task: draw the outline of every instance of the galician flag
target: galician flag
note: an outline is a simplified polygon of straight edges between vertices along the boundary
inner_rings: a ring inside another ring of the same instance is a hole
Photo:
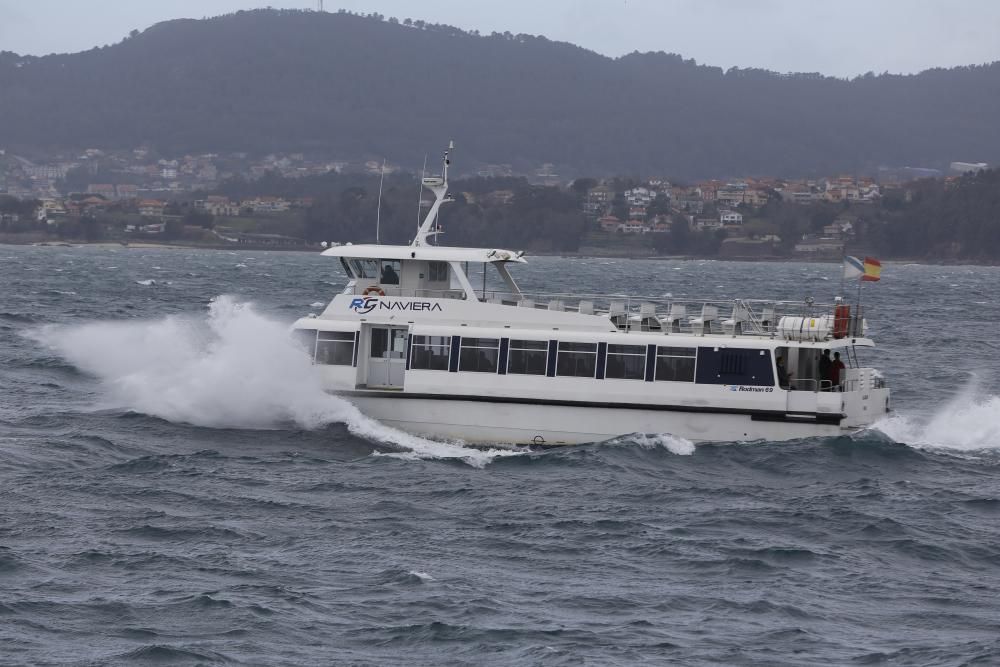
[[[881,264],[879,260],[867,256],[863,261],[853,256],[846,256],[844,260],[843,269],[843,274],[844,280],[860,279],[862,281],[880,281]]]

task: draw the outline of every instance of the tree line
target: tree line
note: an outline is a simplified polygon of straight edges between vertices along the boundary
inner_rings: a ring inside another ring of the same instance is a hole
[[[633,53],[616,59],[538,36],[497,33],[485,35],[412,19],[288,10],[254,10],[203,20],[178,20],[161,23],[111,46],[79,53],[36,57],[0,51],[0,146],[37,150],[96,147],[115,149],[147,145],[167,156],[195,152],[303,152],[351,160],[413,155],[409,168],[416,168],[427,149],[455,138],[467,163],[510,163],[518,173],[530,173],[542,163],[553,163],[562,176],[626,173],[695,179],[747,175],[803,176],[874,170],[882,164],[944,167],[952,160],[1000,162],[1000,64],[929,70],[916,75],[869,74],[849,80],[810,74],[779,74],[765,70],[709,67],[668,53]]]
[[[805,235],[814,235],[845,213],[855,222],[854,237],[849,246],[887,258],[1000,262],[1000,168],[968,174],[956,179],[925,179],[887,190],[879,203],[868,205],[820,202],[805,206],[780,200],[777,194],[762,208],[742,207],[746,222],[742,231],[751,236],[775,235],[781,238],[778,252],[790,255],[795,244]],[[421,191],[418,177],[404,172],[385,176],[379,208],[379,176],[358,172],[291,179],[270,172],[257,181],[234,179],[223,183],[215,193],[241,200],[264,194],[292,199],[312,197],[312,205],[266,220],[266,227],[256,230],[302,238],[310,242],[375,242],[378,217],[381,243],[409,244],[428,207],[418,207]],[[579,179],[569,188],[535,185],[522,178],[475,178],[451,180],[452,202],[442,207],[439,221],[445,233],[440,239],[441,245],[503,247],[541,252],[574,252],[597,231],[597,223],[583,214],[583,200],[596,179]],[[61,220],[56,226],[37,221],[34,214],[40,202],[0,195],[0,233],[46,232],[63,238],[95,240],[125,225],[126,204],[119,203],[98,214]],[[646,235],[645,241],[663,254],[709,257],[717,255],[726,231],[694,231],[685,215],[670,211],[664,201],[654,200],[651,211],[667,215],[672,223],[668,233]],[[167,206],[171,235],[179,236],[185,227],[225,226],[227,218],[215,218],[196,208],[191,200],[178,200]],[[631,179],[618,179],[619,188],[635,184]],[[701,215],[714,216],[712,205]],[[429,192],[423,192],[425,204],[430,200]]]
[[[751,236],[779,236],[778,252],[788,255],[804,236],[821,234],[824,228],[846,213],[854,223],[852,246],[884,257],[942,260],[1000,261],[1000,168],[967,174],[957,179],[924,179],[886,190],[880,203],[861,205],[820,201],[806,206],[782,200],[776,192],[762,208],[739,207],[745,217],[744,233]],[[484,178],[452,179],[451,191],[456,201],[443,207],[440,221],[446,233],[441,242],[446,245],[498,246],[546,252],[576,252],[587,236],[597,230],[596,222],[583,216],[582,208],[588,189],[598,182],[592,178],[579,178],[568,188],[533,185],[523,178]],[[335,174],[291,180],[272,173],[257,181],[233,180],[224,184],[218,192],[238,199],[265,193],[289,198],[314,197],[314,206],[306,211],[300,232],[311,241],[370,242],[375,240],[375,222],[378,206],[378,177],[367,174]],[[409,243],[416,229],[419,181],[414,175],[399,173],[386,176],[381,205],[381,241],[389,243]],[[660,196],[649,206],[649,215],[665,214],[672,223],[669,233],[647,235],[648,243],[660,253],[699,256],[715,256],[727,234],[724,230],[695,231],[685,215],[671,211],[666,199]],[[609,181],[618,192],[638,184],[631,178],[620,178]],[[700,217],[713,217],[718,211],[710,203]]]

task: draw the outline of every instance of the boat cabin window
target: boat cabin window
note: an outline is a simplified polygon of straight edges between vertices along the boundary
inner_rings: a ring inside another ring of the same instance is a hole
[[[597,343],[577,343],[559,342],[557,355],[556,376],[587,377],[593,378],[596,374]]]
[[[432,282],[446,282],[449,280],[448,265],[446,262],[435,261],[427,262],[427,281]]]
[[[775,382],[771,356],[769,350],[752,349],[700,347],[697,354],[696,375],[696,382],[700,384],[713,384],[767,386],[774,386]]]
[[[381,268],[379,282],[384,285],[399,285],[400,281],[401,264],[400,260],[381,260]]]
[[[354,278],[363,279],[377,280],[379,277],[377,260],[372,259],[351,259],[350,264]]]
[[[330,365],[342,365],[351,366],[353,362],[355,336],[354,332],[319,331],[316,346],[315,360],[317,364]]]
[[[466,371],[496,373],[498,368],[499,349],[500,341],[496,338],[470,338],[462,337],[459,361],[459,371]]]
[[[447,371],[449,367],[451,340],[451,336],[432,336],[414,335],[411,350],[411,369],[418,370],[438,370]]]
[[[654,376],[656,381],[670,381],[693,382],[695,378],[696,354],[696,348],[674,347],[658,346],[657,351],[657,356]]]
[[[508,374],[545,375],[547,363],[548,345],[547,341],[523,340],[511,339],[509,343]]]
[[[608,344],[605,378],[643,380],[645,376],[646,347],[642,345],[626,345]]]

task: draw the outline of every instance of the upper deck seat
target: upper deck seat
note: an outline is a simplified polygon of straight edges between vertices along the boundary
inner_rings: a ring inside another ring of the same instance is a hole
[[[580,314],[593,315],[594,313],[594,306],[593,301],[589,300],[581,300],[578,305],[578,311]]]
[[[565,304],[563,300],[559,299],[551,299],[548,304],[548,310],[555,311],[565,311]]]
[[[535,308],[535,300],[527,298],[523,298],[518,302],[518,306],[528,308]]]
[[[681,323],[687,320],[686,306],[681,304],[672,304],[669,313],[662,323],[665,327],[668,333],[681,333]]]
[[[628,329],[628,315],[624,301],[611,301],[608,315],[614,325],[620,329]]]
[[[648,302],[643,302],[640,306],[640,311],[639,315],[640,321],[640,330],[657,332],[662,330],[662,324],[656,314],[656,305]]]
[[[742,304],[735,304],[730,317],[722,321],[723,332],[728,335],[738,335],[743,334],[744,324],[749,318],[749,314],[746,309]]]
[[[690,323],[692,329],[692,333],[703,335],[706,333],[711,333],[711,323],[718,319],[718,310],[716,306],[705,304],[702,308],[701,315],[695,318],[691,318]]]
[[[776,312],[774,306],[766,306],[762,309],[761,322],[762,333],[772,333],[775,329],[775,318]]]

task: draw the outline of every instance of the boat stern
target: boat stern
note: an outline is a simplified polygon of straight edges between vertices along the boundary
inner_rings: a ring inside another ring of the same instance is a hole
[[[881,375],[873,368],[853,368],[846,370],[842,394],[844,415],[843,426],[852,429],[869,427],[890,412],[890,391]]]

